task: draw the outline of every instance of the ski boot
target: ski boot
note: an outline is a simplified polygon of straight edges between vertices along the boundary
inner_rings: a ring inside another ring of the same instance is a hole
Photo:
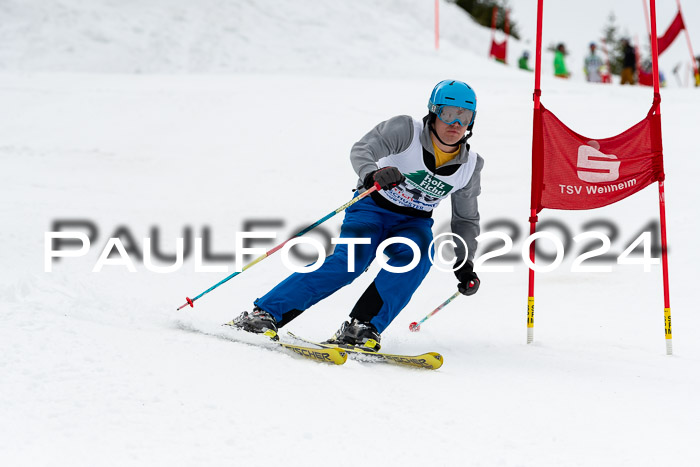
[[[244,311],[236,318],[227,324],[248,332],[263,334],[273,339],[278,339],[277,334],[278,329],[276,320],[272,315],[256,306],[255,306],[252,312]]]
[[[367,322],[361,322],[356,319],[352,319],[352,321],[343,323],[338,331],[329,339],[325,343],[348,347],[371,352],[378,352],[380,348],[380,341],[381,337],[374,326]]]

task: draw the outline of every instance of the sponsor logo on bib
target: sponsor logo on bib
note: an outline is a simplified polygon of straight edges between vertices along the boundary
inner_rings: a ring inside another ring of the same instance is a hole
[[[420,170],[406,175],[406,183],[432,197],[439,198],[444,198],[454,187],[433,176],[425,170]]]

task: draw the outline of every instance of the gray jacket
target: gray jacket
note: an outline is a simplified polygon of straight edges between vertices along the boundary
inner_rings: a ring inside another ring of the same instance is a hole
[[[406,150],[412,142],[414,129],[413,120],[411,116],[397,116],[379,124],[353,145],[350,155],[352,166],[359,177],[358,188],[362,188],[365,177],[371,172],[377,170],[376,162],[391,154],[398,154]],[[480,232],[480,218],[478,208],[477,198],[481,191],[480,176],[484,161],[482,157],[474,152],[470,152],[467,146],[463,144],[458,156],[442,167],[465,163],[469,157],[477,157],[476,167],[468,184],[464,187],[451,194],[452,214],[451,226],[452,232],[465,240],[469,249],[467,259],[473,260],[477,245],[476,238]],[[429,126],[425,123],[420,139],[423,148],[434,156],[433,146]],[[462,261],[465,256],[464,248],[458,240],[455,252],[458,262]]]

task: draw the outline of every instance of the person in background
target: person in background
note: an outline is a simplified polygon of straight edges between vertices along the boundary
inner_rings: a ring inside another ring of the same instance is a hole
[[[636,66],[636,52],[627,39],[622,39],[621,43],[623,50],[623,61],[621,73],[621,85],[627,84],[634,85],[636,82],[635,78]]]
[[[533,70],[529,68],[528,59],[529,61],[529,53],[526,49],[522,54],[518,61],[518,65],[520,69],[526,70],[529,71],[533,71]]]
[[[599,83],[603,81],[602,78],[601,71],[604,65],[602,59],[596,53],[597,46],[594,41],[589,44],[590,54],[585,57],[584,64],[584,70],[587,82],[592,82]]]
[[[559,43],[555,51],[554,64],[554,73],[556,77],[567,79],[570,77],[570,74],[566,67],[564,58],[567,53],[564,43]]]

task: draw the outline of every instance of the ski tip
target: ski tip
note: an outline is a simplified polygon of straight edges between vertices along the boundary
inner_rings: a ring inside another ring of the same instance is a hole
[[[337,349],[338,356],[335,360],[334,358],[334,363],[337,365],[341,365],[345,363],[346,362],[348,358],[348,353],[340,349]]]
[[[444,361],[444,359],[442,355],[436,352],[428,352],[430,353],[426,354],[431,356],[433,361],[432,368],[434,370],[438,369],[443,365]]]

